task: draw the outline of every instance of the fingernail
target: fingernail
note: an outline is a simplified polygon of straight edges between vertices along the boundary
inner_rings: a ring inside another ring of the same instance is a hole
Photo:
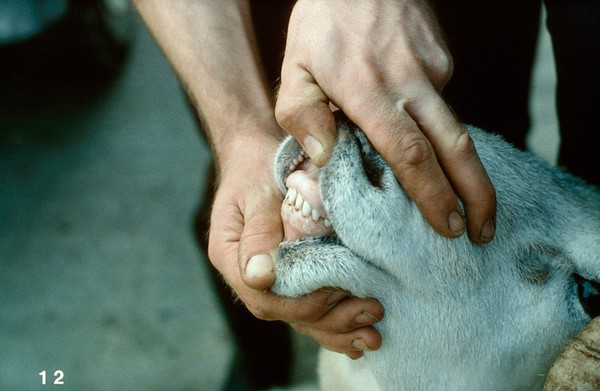
[[[308,135],[303,140],[303,145],[306,152],[310,157],[314,161],[319,161],[321,156],[325,150],[322,145],[315,137]]]
[[[481,233],[480,237],[481,241],[488,242],[493,238],[495,231],[495,219],[493,218],[485,222],[484,224]]]
[[[364,312],[360,314],[354,319],[355,324],[362,326],[363,325],[370,325],[376,323],[380,321],[381,320],[372,315],[367,312]]]
[[[265,254],[260,254],[254,256],[250,258],[247,264],[245,271],[246,276],[252,278],[259,278],[264,277],[274,272],[274,263],[272,259],[269,255]]]
[[[347,294],[346,294],[342,292],[335,292],[329,296],[326,303],[331,306],[332,305],[339,303],[339,302],[347,297]]]
[[[351,344],[353,348],[362,351],[369,351],[371,350],[362,339],[358,338],[356,339],[354,339]]]
[[[463,234],[465,229],[465,222],[463,218],[457,211],[454,210],[450,213],[448,223],[449,223],[449,227],[453,233],[459,236]]]

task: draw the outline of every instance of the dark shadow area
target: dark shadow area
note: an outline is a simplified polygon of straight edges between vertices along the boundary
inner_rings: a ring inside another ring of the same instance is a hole
[[[27,40],[0,46],[0,83],[3,87],[0,91],[0,139],[6,137],[5,130],[12,128],[12,124],[25,122],[42,124],[49,121],[59,121],[92,106],[102,99],[120,73],[125,63],[134,38],[133,13],[132,9],[120,10],[108,10],[101,1],[79,1],[72,5],[62,19],[41,33]]]

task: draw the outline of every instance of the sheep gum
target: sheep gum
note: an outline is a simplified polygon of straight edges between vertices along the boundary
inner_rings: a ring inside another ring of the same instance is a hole
[[[319,192],[319,185],[320,169],[313,164],[310,160],[306,160],[301,164],[301,168],[294,171],[290,174],[286,180],[286,186],[289,190],[282,204],[281,211],[281,215],[283,222],[284,234],[285,240],[292,241],[311,236],[329,235],[333,233],[333,229],[326,221],[327,216]]]

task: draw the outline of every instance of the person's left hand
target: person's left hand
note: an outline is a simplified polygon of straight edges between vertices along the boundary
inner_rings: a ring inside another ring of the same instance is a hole
[[[219,157],[219,180],[212,211],[209,241],[209,259],[253,315],[264,320],[280,320],[288,323],[299,332],[309,335],[327,349],[345,353],[353,358],[360,358],[365,350],[377,350],[381,345],[381,335],[371,326],[383,317],[383,306],[375,299],[361,299],[350,297],[345,293],[335,289],[324,288],[299,298],[289,298],[276,295],[269,290],[276,277],[274,271],[277,247],[284,237],[280,211],[283,198],[273,179],[272,160],[280,141],[255,131],[251,137],[239,135]]]
[[[322,166],[330,155],[336,134],[335,122],[329,106],[331,102],[343,111],[364,132],[376,149],[389,164],[405,191],[415,202],[430,225],[442,235],[452,238],[462,235],[466,227],[472,242],[485,243],[491,240],[495,231],[495,192],[466,129],[459,122],[441,97],[441,91],[452,75],[453,64],[436,19],[425,0],[378,0],[328,1],[298,0],[290,18],[280,86],[275,113],[279,125],[298,140],[315,164]],[[463,213],[458,196],[464,205]]]

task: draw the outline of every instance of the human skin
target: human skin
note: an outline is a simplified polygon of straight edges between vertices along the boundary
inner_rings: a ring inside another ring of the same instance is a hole
[[[477,155],[470,137],[440,96],[441,91],[452,75],[452,61],[434,15],[426,1],[418,0],[345,1],[298,0],[290,19],[275,116],[280,126],[297,139],[316,164],[321,167],[330,155],[335,140],[335,123],[330,108],[330,103],[341,109],[351,120],[362,129],[377,150],[391,166],[400,183],[431,225],[441,234],[450,238],[462,235],[466,226],[470,239],[476,243],[486,243],[492,239],[495,231],[495,191]],[[464,204],[464,213],[458,201],[458,196]]]
[[[291,18],[280,92],[276,109],[267,84],[254,39],[248,1],[183,0],[166,2],[156,0],[136,0],[135,4],[184,85],[198,112],[211,143],[217,165],[218,186],[213,205],[209,241],[209,259],[238,296],[255,316],[268,320],[281,320],[313,338],[326,348],[357,358],[365,351],[380,348],[382,336],[371,326],[385,314],[377,301],[352,298],[337,290],[325,289],[299,299],[280,298],[268,290],[275,278],[272,255],[283,238],[280,210],[282,198],[272,178],[272,158],[282,138],[275,111],[282,127],[299,139],[318,165],[324,162],[333,143],[333,121],[328,106],[330,102],[341,108],[366,132],[376,148],[389,162],[400,181],[436,230],[446,236],[455,237],[464,233],[465,223],[456,193],[464,202],[469,234],[473,241],[481,243],[491,240],[494,230],[494,192],[467,135],[438,95],[451,74],[451,62],[429,8],[421,1],[364,1],[344,2],[344,8],[336,1],[299,1]],[[322,141],[323,152],[319,157],[306,139],[308,133]],[[329,19],[306,19],[312,6]],[[362,19],[390,22],[363,26],[355,32]],[[396,38],[404,37],[399,47],[396,40],[387,39],[394,30]],[[408,21],[405,31],[396,31]],[[371,35],[366,41],[359,33]],[[330,26],[324,32],[319,26]],[[324,54],[323,61],[315,61]]]
[[[324,289],[299,299],[281,298],[268,290],[275,278],[272,256],[283,238],[282,222],[279,212],[283,198],[275,184],[272,173],[272,159],[283,136],[275,120],[272,95],[268,88],[253,36],[248,2],[231,0],[207,1],[184,0],[164,2],[159,0],[136,0],[135,5],[180,78],[199,113],[212,146],[217,165],[218,186],[213,205],[209,243],[209,259],[232,289],[254,315],[264,320],[281,320],[290,324],[298,331],[311,336],[326,348],[359,358],[364,350],[374,350],[381,346],[381,336],[371,325],[383,317],[383,308],[377,301],[352,298],[337,290]]]

